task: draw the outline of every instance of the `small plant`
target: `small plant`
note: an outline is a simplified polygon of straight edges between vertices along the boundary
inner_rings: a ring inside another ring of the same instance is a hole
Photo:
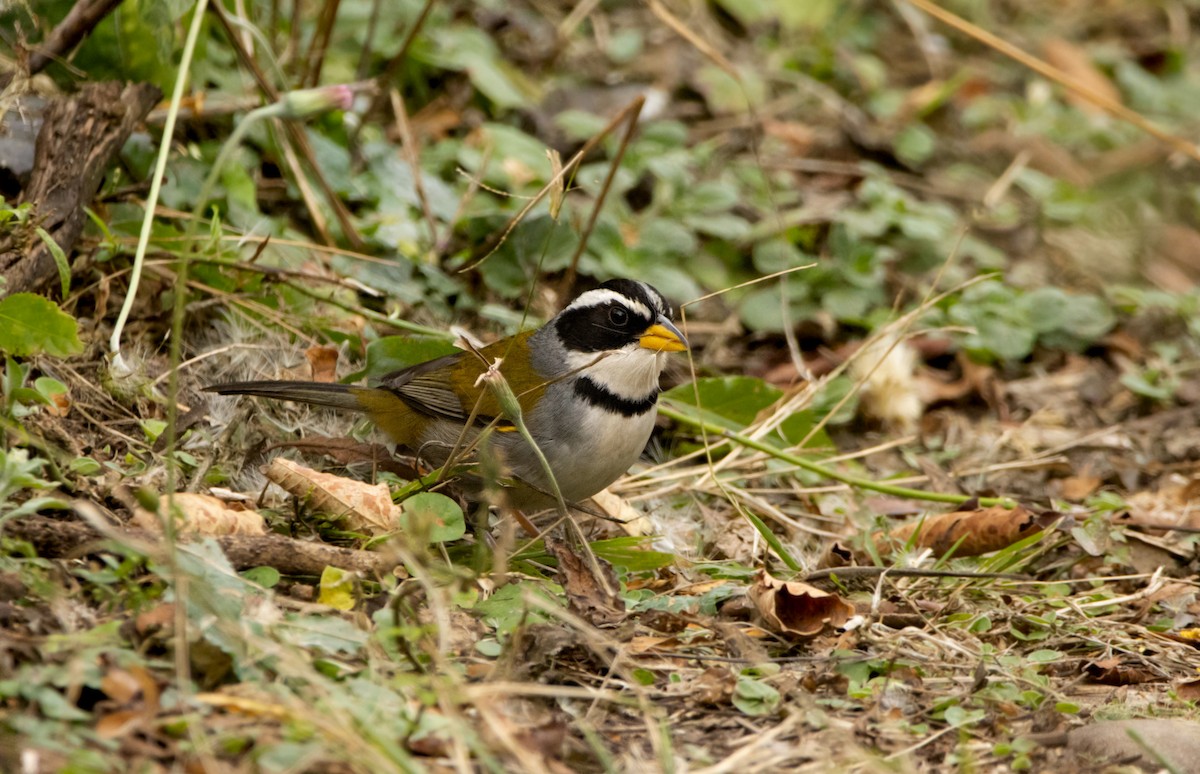
[[[64,501],[50,496],[34,497],[22,502],[15,499],[18,494],[26,490],[52,490],[57,485],[40,477],[42,470],[47,464],[46,460],[36,457],[31,459],[27,450],[16,448],[6,450],[0,448],[0,524],[12,518],[33,514],[45,509],[65,509],[69,507]]]

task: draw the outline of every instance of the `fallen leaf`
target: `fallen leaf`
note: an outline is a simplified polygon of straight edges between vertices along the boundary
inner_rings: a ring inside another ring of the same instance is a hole
[[[182,492],[173,495],[173,513],[176,517],[175,525],[180,532],[214,536],[237,535],[266,535],[265,521],[260,514],[241,505],[226,503],[210,495]],[[138,507],[134,512],[132,523],[139,528],[152,532],[162,532],[161,519],[149,510]],[[160,501],[160,507],[166,507],[169,498],[163,496]]]
[[[197,702],[238,714],[253,717],[261,717],[286,720],[292,717],[292,712],[286,707],[279,704],[250,697],[233,695],[223,693],[210,692],[196,694],[191,698]]]
[[[370,484],[314,470],[284,458],[275,457],[264,471],[266,477],[313,508],[343,520],[350,529],[376,535],[394,532],[401,510],[392,501],[390,491],[385,484]]]
[[[611,566],[597,557],[594,564],[581,557],[563,540],[548,535],[545,539],[546,548],[558,562],[558,578],[568,599],[569,608],[594,625],[600,626],[613,624],[623,619],[625,615],[624,603],[619,595],[619,581]]]
[[[722,666],[714,666],[707,669],[689,683],[689,699],[699,704],[716,705],[726,705],[730,704],[737,682],[737,677],[729,668]]]
[[[1071,501],[1081,501],[1092,495],[1103,481],[1097,476],[1086,474],[1079,474],[1062,479],[1062,498]]]
[[[934,515],[896,527],[886,537],[876,534],[876,542],[881,551],[886,549],[888,542],[906,544],[915,536],[915,545],[932,549],[937,556],[944,556],[953,549],[955,557],[974,556],[1002,549],[1016,542],[1045,529],[1060,517],[1054,511],[1036,514],[1021,506],[1010,509],[994,506],[982,510],[954,512]]]
[[[304,352],[312,372],[312,381],[324,383],[332,383],[337,380],[336,371],[338,359],[338,350],[327,346],[315,345],[310,347]]]
[[[1179,698],[1186,701],[1200,701],[1200,679],[1194,679],[1180,682],[1175,685],[1175,691]]]
[[[352,610],[356,604],[355,591],[355,574],[329,565],[322,573],[320,580],[318,602],[332,607],[339,610]]]
[[[605,515],[617,522],[628,535],[635,536],[640,536],[651,534],[653,529],[649,517],[632,507],[627,500],[613,493],[605,488],[591,497],[593,501]]]
[[[1084,665],[1084,672],[1095,682],[1106,685],[1129,685],[1156,681],[1162,678],[1148,669],[1131,666],[1123,662],[1120,657],[1091,661]]]
[[[854,606],[834,594],[826,592],[806,583],[795,581],[787,582],[774,578],[761,569],[748,593],[768,629],[777,633],[799,638],[807,638],[815,636],[828,628],[840,627],[855,614]]]
[[[268,450],[289,448],[304,452],[323,454],[342,466],[346,466],[356,463],[366,463],[381,471],[391,472],[403,479],[415,479],[430,471],[419,469],[416,458],[392,454],[385,445],[363,443],[347,437],[336,437],[313,435],[306,438],[273,445]]]

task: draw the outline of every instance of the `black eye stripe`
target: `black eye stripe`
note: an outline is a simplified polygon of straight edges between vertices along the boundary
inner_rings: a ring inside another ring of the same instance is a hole
[[[628,300],[624,303],[611,297],[593,305],[574,307],[569,306],[555,318],[553,325],[564,346],[574,352],[596,352],[617,350],[635,343],[643,332],[655,323],[660,314],[670,319],[672,310],[658,291],[645,283],[618,278],[604,283],[600,286]]]

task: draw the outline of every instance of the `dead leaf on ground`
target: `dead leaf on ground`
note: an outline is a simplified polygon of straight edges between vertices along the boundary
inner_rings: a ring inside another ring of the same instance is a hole
[[[324,383],[332,383],[337,380],[336,371],[338,359],[338,350],[327,346],[315,345],[310,347],[304,352],[309,363],[312,374],[312,381]]]
[[[699,704],[708,705],[729,705],[737,685],[737,677],[727,666],[714,666],[707,669],[694,679],[690,681],[688,697]]]
[[[1161,677],[1148,669],[1127,663],[1120,657],[1114,657],[1090,662],[1084,665],[1084,672],[1095,682],[1106,685],[1130,685],[1158,681]]]
[[[150,673],[144,668],[136,665],[126,669],[110,667],[101,680],[101,691],[110,699],[97,707],[98,718],[95,729],[98,736],[104,739],[117,739],[137,730],[158,714],[160,692],[158,684]]]
[[[173,495],[173,513],[177,514],[176,527],[181,532],[213,536],[236,535],[265,535],[266,530],[264,519],[259,513],[236,503],[227,503],[210,495],[183,492]],[[151,511],[137,507],[130,523],[141,529],[152,532],[162,532],[161,519]],[[163,496],[160,507],[167,508],[168,498]]]
[[[876,535],[875,540],[881,551],[886,550],[888,543],[908,543],[916,534],[915,545],[932,549],[936,555],[943,556],[953,549],[955,557],[974,556],[1002,549],[1047,528],[1060,517],[1055,511],[1036,514],[1021,506],[1011,509],[995,506],[987,509],[939,514],[899,526],[886,535]]]
[[[310,507],[342,519],[350,529],[376,535],[394,532],[401,509],[392,501],[390,490],[382,483],[374,485],[318,471],[277,456],[264,471],[267,478],[303,501]]]
[[[1086,473],[1081,473],[1063,479],[1061,483],[1062,489],[1061,494],[1064,499],[1071,501],[1081,501],[1093,494],[1103,482],[1100,477]]]
[[[1200,679],[1194,679],[1180,682],[1175,685],[1175,691],[1179,698],[1185,701],[1200,701]]]
[[[619,581],[611,565],[598,558],[594,561],[599,567],[594,569],[593,563],[580,556],[563,540],[549,536],[545,538],[546,549],[558,560],[558,578],[568,599],[570,609],[595,626],[610,625],[624,619],[625,607],[619,595]],[[604,574],[603,578],[597,576],[597,572]]]
[[[633,536],[640,536],[651,534],[653,530],[650,518],[636,509],[624,498],[613,493],[609,489],[604,489],[592,496],[592,500],[605,515],[616,521],[627,534]]]
[[[747,595],[752,599],[766,626],[774,632],[797,638],[807,638],[815,636],[829,628],[840,627],[855,614],[855,607],[835,594],[826,592],[806,583],[795,581],[787,582],[774,578],[764,571],[760,571]]]

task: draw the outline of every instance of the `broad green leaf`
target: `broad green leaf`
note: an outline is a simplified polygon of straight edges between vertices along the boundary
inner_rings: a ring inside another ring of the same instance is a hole
[[[357,652],[367,641],[368,635],[349,621],[337,616],[304,616],[297,615],[286,617],[284,621],[274,625],[274,629],[282,639],[302,648],[318,648],[332,654]]]
[[[45,298],[31,293],[17,293],[0,299],[0,350],[15,356],[24,357],[44,353],[57,357],[65,357],[82,352],[84,347],[78,336],[78,326],[76,320]]]
[[[347,377],[347,381],[356,381],[364,376],[370,379],[378,379],[392,372],[447,355],[462,352],[448,340],[430,336],[410,335],[385,336],[372,342],[367,346],[365,369]]]
[[[407,534],[424,537],[430,542],[448,542],[462,537],[465,533],[465,520],[463,511],[456,501],[440,493],[427,492],[414,495],[404,500],[401,504],[402,509],[398,522],[401,530]]]
[[[672,554],[648,549],[653,540],[645,537],[627,536],[592,542],[590,546],[597,556],[617,566],[622,567],[632,572],[642,572],[674,565],[676,557]]]
[[[93,458],[89,457],[80,457],[73,460],[69,465],[69,470],[80,475],[87,476],[92,476],[98,474],[103,470],[103,466]]]
[[[772,404],[782,396],[782,391],[755,377],[739,376],[701,378],[694,383],[682,384],[664,393],[663,397],[670,401],[687,406],[697,406],[697,392],[700,406],[706,413],[728,420],[720,424],[740,428],[751,424],[759,412]]]
[[[480,600],[474,607],[475,612],[480,615],[484,623],[494,628],[498,634],[507,634],[513,631],[518,625],[547,620],[547,615],[537,610],[529,608],[523,597],[525,591],[538,596],[554,607],[561,607],[563,602],[546,593],[542,587],[535,583],[511,583],[498,590],[489,597]]]
[[[732,698],[732,704],[746,715],[757,716],[769,714],[775,711],[781,700],[779,692],[770,685],[746,676],[739,676]]]
[[[242,577],[265,588],[272,588],[277,585],[282,576],[276,568],[269,566],[259,566],[244,571],[240,573]]]

